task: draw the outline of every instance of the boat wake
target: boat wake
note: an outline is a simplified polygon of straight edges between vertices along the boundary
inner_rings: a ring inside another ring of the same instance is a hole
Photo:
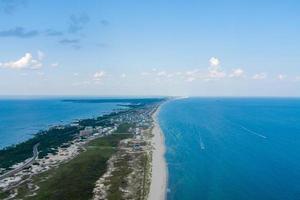
[[[247,132],[255,135],[262,138],[266,139],[267,137],[261,134],[251,130],[243,126],[239,125],[239,127]]]
[[[201,150],[204,150],[205,148],[205,146],[202,139],[200,135],[199,136],[199,141]]]
[[[257,136],[261,138],[267,139],[266,138],[268,137],[266,136],[261,134],[252,130],[251,130],[244,126],[237,123],[232,122],[228,120],[227,121],[233,125],[238,127],[247,132]]]

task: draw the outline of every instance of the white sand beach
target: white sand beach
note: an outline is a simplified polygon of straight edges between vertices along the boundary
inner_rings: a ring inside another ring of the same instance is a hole
[[[153,131],[154,136],[152,140],[152,143],[154,148],[152,158],[152,177],[149,195],[148,199],[151,200],[162,200],[166,199],[167,176],[167,167],[164,155],[165,154],[165,150],[164,137],[158,123],[157,119],[157,115],[159,112],[159,107],[156,112],[152,116],[155,121]]]

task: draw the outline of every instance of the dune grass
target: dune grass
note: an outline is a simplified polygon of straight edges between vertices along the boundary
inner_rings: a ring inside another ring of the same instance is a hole
[[[96,139],[90,142],[87,147],[87,151],[83,152],[78,156],[72,160],[66,163],[61,165],[56,169],[51,170],[45,173],[49,177],[44,181],[45,174],[40,176],[36,177],[34,181],[40,188],[35,196],[26,198],[24,199],[49,200],[58,200],[56,199],[65,200],[83,200],[90,199],[93,195],[93,190],[95,183],[101,175],[105,173],[106,169],[106,163],[112,154],[116,152],[119,141],[120,141],[131,136],[128,134],[115,134],[105,137]]]

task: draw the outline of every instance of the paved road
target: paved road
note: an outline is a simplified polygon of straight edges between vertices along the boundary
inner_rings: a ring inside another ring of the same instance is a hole
[[[38,143],[33,146],[33,157],[21,166],[6,173],[0,176],[0,180],[1,180],[8,177],[13,175],[21,171],[25,168],[29,166],[35,161],[38,156],[38,149],[39,143]]]

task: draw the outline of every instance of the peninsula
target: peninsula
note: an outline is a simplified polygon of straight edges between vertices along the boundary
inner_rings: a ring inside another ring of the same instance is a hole
[[[160,199],[164,199],[166,183],[166,167],[163,156],[164,152],[163,139],[156,118],[159,106],[167,99],[155,98],[151,99],[107,100],[111,102],[118,102],[126,108],[96,118],[79,120],[69,124],[52,127],[48,130],[39,132],[32,138],[22,143],[0,150],[0,199],[6,199],[83,199],[157,199],[153,194],[160,194]],[[83,101],[91,103],[99,103],[107,101],[94,99],[92,100],[65,100],[77,103]],[[158,175],[162,178],[157,179]]]

